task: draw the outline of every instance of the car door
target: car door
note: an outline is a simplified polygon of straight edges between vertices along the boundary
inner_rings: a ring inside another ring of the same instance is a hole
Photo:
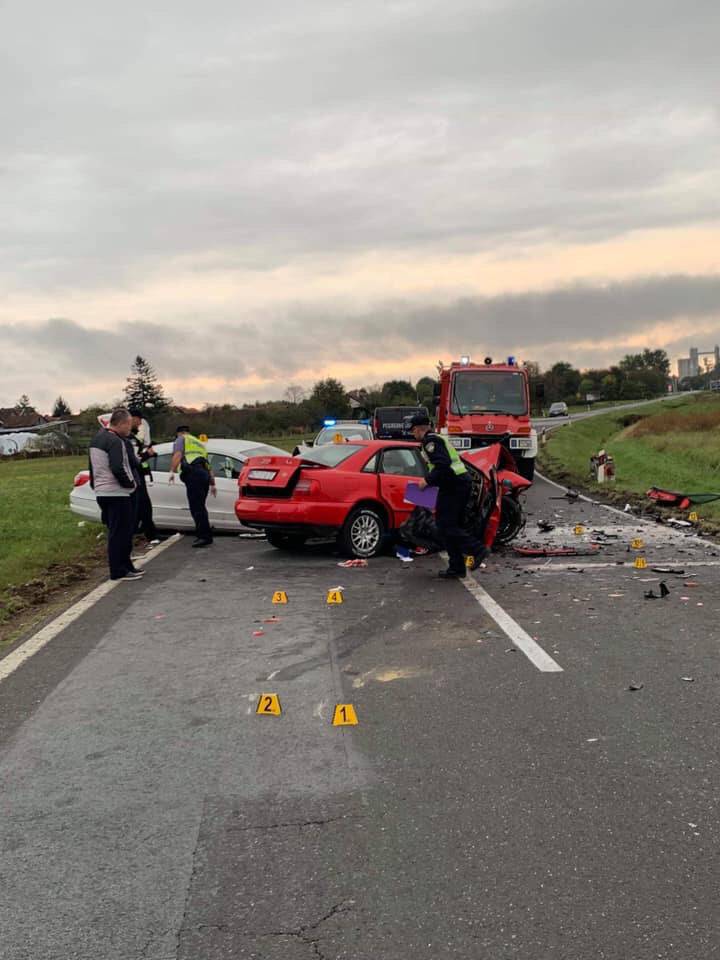
[[[155,525],[162,529],[179,530],[187,530],[194,529],[194,523],[190,514],[184,485],[177,476],[173,485],[169,483],[169,470],[172,457],[172,452],[158,454],[149,461],[153,481],[146,486],[153,506],[153,517]]]
[[[238,495],[238,479],[244,463],[240,458],[218,453],[208,452],[208,459],[216,481],[217,493],[216,497],[209,496],[207,502],[208,512],[211,526],[215,529],[235,532],[240,528],[235,512],[235,505]]]
[[[393,447],[382,451],[378,470],[381,496],[390,507],[394,516],[393,526],[397,527],[408,518],[415,506],[405,502],[405,494],[408,483],[424,478],[427,474],[419,449],[410,447],[406,448]]]

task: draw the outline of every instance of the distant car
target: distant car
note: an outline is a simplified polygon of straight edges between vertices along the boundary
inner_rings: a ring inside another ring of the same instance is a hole
[[[562,402],[555,402],[551,405],[548,413],[549,417],[564,416],[568,416],[568,408],[567,403],[560,401]]]
[[[238,532],[238,525],[235,510],[238,478],[248,458],[260,455],[288,457],[287,452],[275,447],[257,442],[232,439],[209,439],[207,445],[209,461],[215,475],[217,487],[217,497],[208,497],[207,504],[211,526],[218,531]],[[173,443],[153,444],[156,455],[148,461],[152,475],[152,482],[147,485],[153,508],[154,523],[159,529],[177,531],[194,530],[194,523],[189,511],[184,485],[179,481],[169,485],[169,471]],[[89,483],[89,470],[83,470],[76,475],[70,497],[70,510],[83,518],[99,522],[101,518],[94,492]]]
[[[395,440],[412,439],[408,424],[410,419],[416,414],[421,413],[429,416],[429,412],[426,406],[389,406],[375,408],[372,425],[375,439],[391,439]]]
[[[359,440],[373,439],[372,429],[369,424],[358,421],[328,419],[324,421],[324,427],[313,440],[299,444],[293,451],[293,455],[303,454],[315,448],[326,444],[361,439]]]

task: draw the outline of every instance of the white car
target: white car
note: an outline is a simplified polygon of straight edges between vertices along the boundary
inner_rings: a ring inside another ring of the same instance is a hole
[[[216,479],[217,497],[208,496],[207,505],[211,526],[217,531],[239,532],[240,527],[234,508],[238,493],[238,476],[247,459],[253,456],[288,456],[287,451],[257,442],[232,439],[209,439],[206,444],[210,464]],[[153,479],[147,486],[153,508],[154,523],[161,530],[194,530],[194,524],[189,511],[184,484],[177,478],[174,484],[169,484],[169,471],[173,446],[172,442],[152,444],[157,454],[148,461]],[[84,519],[100,522],[101,518],[94,491],[89,484],[89,470],[83,470],[76,475],[70,497],[70,509]]]
[[[549,417],[564,416],[568,416],[568,408],[567,403],[561,401],[559,402],[555,402],[551,404],[548,415]]]
[[[333,420],[325,420],[323,429],[319,432],[314,441],[304,442],[298,445],[293,452],[293,456],[304,454],[315,447],[335,442],[343,442],[357,439],[368,440],[375,439],[370,424],[357,421]],[[338,437],[343,438],[338,441]]]

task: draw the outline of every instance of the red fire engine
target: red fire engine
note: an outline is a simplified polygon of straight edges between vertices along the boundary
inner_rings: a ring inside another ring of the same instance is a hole
[[[440,433],[447,434],[450,442],[459,450],[469,450],[500,442],[510,451],[516,461],[518,473],[528,480],[533,480],[538,438],[530,419],[531,404],[528,372],[511,357],[504,363],[495,363],[488,356],[482,364],[471,363],[469,357],[463,355],[459,362],[452,362],[449,367],[439,363],[439,385],[436,389],[437,409],[437,428]]]

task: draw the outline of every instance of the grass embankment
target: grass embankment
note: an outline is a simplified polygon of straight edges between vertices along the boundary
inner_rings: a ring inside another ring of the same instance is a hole
[[[704,393],[648,405],[635,410],[619,410],[565,426],[549,435],[547,443],[540,453],[539,462],[541,470],[566,483],[621,496],[643,495],[650,486],[657,486],[689,493],[720,492],[720,396]],[[614,484],[598,485],[589,474],[589,458],[600,449],[605,449],[615,458],[617,479]],[[720,500],[697,508],[702,518],[720,522]]]
[[[251,436],[245,437],[242,439],[252,440],[285,450],[291,453],[298,445],[304,441],[308,437],[295,435],[277,437],[267,436]]]
[[[79,518],[70,512],[68,499],[75,473],[87,466],[87,457],[62,457],[0,462],[0,641],[7,633],[7,624],[13,618],[59,590],[71,590],[87,579],[87,566],[92,566],[103,556],[105,545],[96,539],[100,526],[93,524],[78,526]]]

